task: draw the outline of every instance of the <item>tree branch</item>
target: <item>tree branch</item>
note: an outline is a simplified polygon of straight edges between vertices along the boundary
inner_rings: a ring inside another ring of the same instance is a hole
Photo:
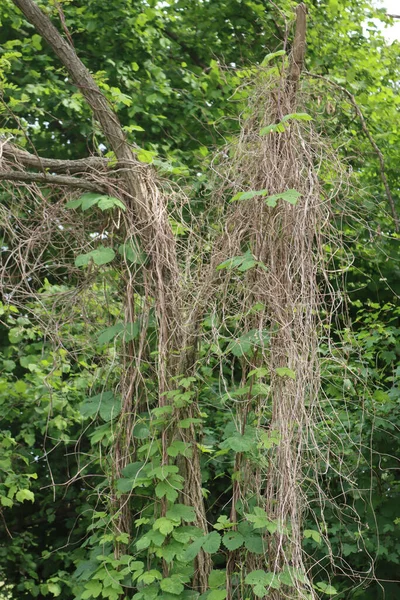
[[[66,186],[72,188],[78,188],[93,192],[105,192],[104,187],[99,184],[70,176],[64,175],[49,175],[46,173],[32,173],[21,171],[0,171],[0,181],[10,181],[30,183],[40,183],[49,185]]]
[[[369,130],[364,116],[356,101],[355,97],[347,89],[324,76],[308,72],[306,72],[308,76],[324,80],[333,87],[341,91],[349,99],[350,103],[354,108],[356,113],[359,118],[361,125],[363,131],[370,143],[374,151],[378,158],[380,166],[380,177],[385,189],[386,194],[395,226],[396,233],[400,233],[400,223],[395,204],[386,175],[385,161],[382,153]]]
[[[400,13],[399,15],[395,14],[391,14],[387,13],[387,16],[391,18],[398,19],[400,19]]]
[[[89,157],[84,159],[72,160],[64,160],[44,158],[37,156],[19,148],[12,144],[8,143],[3,146],[2,153],[6,158],[25,167],[38,169],[44,171],[48,169],[56,173],[76,173],[85,172],[93,170],[98,171],[103,171],[108,165],[109,159],[100,157]]]
[[[49,45],[65,67],[91,108],[96,119],[100,124],[104,133],[118,160],[123,162],[127,160],[132,161],[135,157],[127,142],[118,118],[110,106],[107,100],[94,80],[90,72],[78,57],[75,51],[60,34],[47,15],[42,12],[33,0],[12,0],[38,32]]]
[[[290,65],[288,79],[288,92],[294,102],[299,83],[301,74],[304,64],[306,45],[306,36],[307,22],[306,18],[307,10],[305,3],[300,3],[296,8],[296,23],[295,34],[290,61]]]

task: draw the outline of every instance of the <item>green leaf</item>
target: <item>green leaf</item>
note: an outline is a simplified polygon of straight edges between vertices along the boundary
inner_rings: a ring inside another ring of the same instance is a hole
[[[318,582],[314,587],[322,592],[327,595],[335,595],[338,593],[336,589],[332,586],[329,584],[325,582]]]
[[[24,502],[26,500],[30,500],[28,501],[34,502],[34,493],[28,489],[22,489],[17,491],[16,496],[16,500],[20,502]]]
[[[163,591],[175,595],[179,595],[184,590],[184,586],[179,579],[180,576],[174,575],[171,577],[165,578],[160,582],[160,586]]]
[[[172,507],[166,512],[166,517],[173,520],[192,522],[196,519],[195,511],[192,507],[181,504],[177,504]]]
[[[136,463],[131,463],[126,466],[122,471],[123,476],[130,479],[135,479],[140,471],[142,471],[145,464],[144,462],[134,462]]]
[[[321,542],[321,536],[318,531],[314,530],[304,530],[303,534],[305,539],[309,538],[313,539],[317,544],[320,544]]]
[[[241,546],[242,546],[245,540],[242,534],[236,531],[232,531],[225,533],[223,537],[223,543],[228,550],[232,551],[237,549]]]
[[[147,256],[141,249],[137,242],[133,239],[125,243],[120,245],[118,249],[119,254],[133,264],[140,265],[144,265],[147,259]]]
[[[250,250],[247,250],[245,254],[238,256],[233,257],[219,264],[216,268],[218,270],[226,269],[228,270],[237,269],[241,272],[245,272],[253,267],[262,264],[256,260]]]
[[[270,520],[267,516],[263,508],[258,507],[253,508],[253,514],[245,514],[247,520],[253,523],[253,529],[259,529],[266,528],[270,533],[274,533],[278,527],[276,522]]]
[[[194,559],[197,555],[202,547],[203,542],[205,537],[201,537],[203,538],[196,539],[187,549],[184,554],[184,560],[186,561],[190,561]]]
[[[248,436],[237,433],[229,437],[221,444],[221,448],[229,448],[235,452],[246,452],[251,450],[257,447],[257,440]]]
[[[215,531],[213,531],[207,535],[203,541],[202,548],[203,546],[204,551],[211,554],[217,552],[220,546],[221,542],[221,537],[219,533]]]
[[[268,207],[275,207],[279,198],[291,204],[292,205],[296,205],[298,200],[302,195],[296,190],[294,189],[290,189],[285,192],[279,193],[274,195],[268,196],[265,201]]]
[[[103,392],[95,396],[86,399],[80,406],[80,413],[86,418],[92,417],[98,413],[104,421],[109,422],[119,414],[121,409],[120,399],[114,396],[113,392],[109,391],[107,392]]]
[[[75,266],[79,267],[88,265],[91,260],[97,265],[100,266],[108,263],[112,261],[115,256],[115,251],[111,248],[107,248],[103,246],[99,246],[98,248],[86,254],[82,254],[77,256],[75,260]]]
[[[268,573],[262,570],[255,570],[248,574],[245,579],[245,583],[255,586],[257,586],[253,588],[255,595],[262,597],[268,592],[265,588],[279,589],[281,584],[276,574],[272,573]],[[263,589],[263,595],[261,595],[261,586]]]
[[[85,211],[89,209],[94,205],[97,204],[102,197],[103,196],[95,193],[87,193],[83,195],[82,195],[80,199],[81,201],[81,207],[82,211]]]
[[[222,590],[212,590],[207,596],[207,600],[223,600],[226,598],[227,594],[226,588]]]
[[[136,423],[134,427],[133,428],[132,435],[134,438],[141,439],[145,439],[149,437],[150,435],[150,431],[146,424],[144,423]]]
[[[268,192],[267,188],[262,190],[257,190],[255,191],[253,190],[245,192],[240,192],[236,194],[231,198],[230,203],[237,201],[239,201],[248,200],[258,196],[266,196]]]
[[[281,377],[285,377],[286,376],[294,380],[296,379],[296,374],[294,371],[287,367],[279,367],[275,369],[276,374]]]
[[[51,594],[56,597],[60,595],[62,590],[61,589],[60,585],[59,585],[56,583],[51,583],[51,582],[47,584],[48,590]]]
[[[179,454],[185,457],[190,458],[192,455],[192,450],[188,443],[178,440],[174,440],[170,445],[167,450],[167,454],[171,457],[175,457]]]
[[[80,207],[82,203],[82,197],[79,198],[68,202],[67,202],[65,206],[69,209],[75,209]]]
[[[147,585],[151,584],[154,582],[162,579],[162,575],[161,572],[155,569],[151,569],[138,577],[138,582],[142,582]]]
[[[209,587],[212,588],[217,588],[223,586],[225,586],[226,582],[226,571],[224,570],[212,570],[209,576],[208,583]]]
[[[117,207],[123,210],[124,211],[126,211],[126,207],[124,203],[119,199],[111,196],[102,196],[98,203],[98,207],[103,211],[111,209],[115,207]]]
[[[135,323],[118,323],[114,325],[107,328],[100,333],[98,337],[98,342],[101,344],[107,344],[117,336],[119,336],[124,342],[128,342],[138,337],[140,330],[140,325],[138,321],[133,322]],[[121,332],[124,334],[120,336]]]
[[[175,526],[176,526],[174,522],[168,518],[164,517],[159,517],[155,522],[153,526],[154,530],[158,530],[165,536],[172,532]]]
[[[166,497],[170,502],[174,502],[178,497],[178,491],[167,481],[160,481],[157,485],[155,489],[156,497],[161,498]]]
[[[143,163],[150,164],[153,162],[154,158],[157,154],[156,152],[142,149],[138,150],[137,155],[136,155],[138,160]]]
[[[81,596],[82,599],[92,598],[90,597],[96,598],[99,596],[102,591],[103,587],[103,585],[100,581],[92,579],[86,583],[85,584],[85,589]]]

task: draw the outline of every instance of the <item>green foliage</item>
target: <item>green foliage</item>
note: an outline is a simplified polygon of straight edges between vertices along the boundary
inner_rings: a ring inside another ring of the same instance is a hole
[[[12,598],[61,597],[66,600],[131,596],[137,600],[197,600],[191,588],[195,557],[202,551],[210,554],[214,564],[206,600],[225,600],[225,567],[231,552],[264,560],[268,538],[285,525],[270,520],[252,497],[247,508],[238,508],[237,524],[227,518],[232,482],[240,476],[234,464],[243,458],[263,465],[272,458],[282,440],[271,424],[268,386],[271,375],[295,380],[296,374],[286,366],[271,374],[256,361],[261,352],[268,352],[272,330],[252,330],[251,313],[241,331],[230,319],[218,339],[203,345],[194,378],[185,374],[164,399],[171,405],[154,410],[158,397],[154,366],[158,360],[155,327],[148,327],[140,379],[145,393],[138,401],[132,436],[136,454],[109,489],[110,445],[116,434],[121,399],[117,393],[125,374],[116,349],[141,337],[142,268],[149,260],[135,238],[123,244],[103,236],[104,244],[74,258],[76,267],[104,266],[105,278],[93,284],[84,310],[98,319],[94,327],[71,302],[71,317],[60,325],[64,345],[51,346],[45,327],[47,313],[60,284],[67,297],[76,284],[58,275],[23,312],[8,303],[0,306],[0,403],[2,418],[0,437],[0,499],[6,530],[0,550],[0,579],[10,584]],[[399,520],[399,374],[398,243],[388,216],[377,163],[351,107],[320,80],[304,84],[315,127],[329,134],[357,175],[359,187],[372,191],[374,203],[355,193],[348,198],[354,210],[364,210],[371,228],[344,224],[354,261],[349,268],[345,254],[332,258],[337,268],[346,267],[346,292],[352,331],[339,321],[336,335],[343,338],[343,355],[339,351],[334,364],[323,363],[324,415],[316,435],[322,446],[330,446],[328,427],[346,451],[346,462],[354,480],[354,507],[340,514],[328,508],[323,526],[317,497],[311,496],[318,525],[310,518],[303,532],[305,550],[331,577],[332,583],[320,582],[320,569],[314,575],[315,590],[322,598],[336,594],[351,599],[397,598],[400,592],[395,582],[400,562]],[[213,191],[206,171],[212,155],[210,148],[233,135],[249,91],[245,78],[255,72],[255,63],[276,69],[286,53],[278,49],[284,14],[291,16],[294,2],[284,1],[278,7],[250,1],[109,3],[93,0],[88,3],[62,2],[67,24],[77,50],[116,109],[140,160],[172,178],[191,177],[190,209],[200,214]],[[27,24],[9,0],[0,5],[0,87],[3,103],[1,132],[26,146],[27,140],[13,121],[14,114],[40,154],[60,158],[100,155],[103,140],[81,96],[42,40]],[[397,203],[398,175],[398,44],[385,45],[374,19],[386,20],[366,1],[343,0],[308,3],[311,26],[307,37],[307,67],[351,89],[385,158],[387,175]],[[182,505],[184,480],[177,466],[199,454],[207,517],[216,530],[205,534],[196,524],[194,507]],[[305,576],[289,570],[273,575],[270,565],[266,569],[233,574],[244,598],[262,597]],[[86,194],[66,204],[78,217],[112,219],[127,208],[120,199],[100,194]],[[359,591],[350,589],[348,578],[332,573],[324,536],[329,538],[334,556],[343,555],[346,567],[364,572],[371,556],[376,557],[375,574],[380,583]],[[120,300],[123,283],[114,277],[114,265],[124,261],[137,270],[135,321],[124,326]],[[245,245],[242,255],[229,258],[216,268],[221,275],[245,279],[264,266]],[[126,497],[135,520],[131,537],[114,531],[109,504],[116,494]],[[230,202],[259,199],[273,209],[280,200],[296,206],[301,194],[291,189],[270,196],[267,189],[240,191]],[[274,136],[312,119],[307,113],[293,113],[262,129],[258,134]],[[333,454],[331,466],[318,483],[340,499],[343,491]],[[264,416],[250,412],[243,432],[235,424],[246,399],[263,398]],[[189,231],[176,215],[170,217],[174,235],[183,240]],[[198,447],[185,440],[193,427],[202,432]],[[56,24],[60,18],[55,3],[46,3],[46,8]],[[117,560],[112,552],[115,544],[127,546]],[[350,518],[353,508],[361,515],[359,524]],[[357,443],[361,453],[351,451],[349,438]],[[167,438],[174,422],[180,434]],[[222,70],[215,56],[232,66]],[[168,432],[163,456],[161,433]],[[343,214],[333,214],[332,221],[342,222]],[[167,578],[163,574],[163,561],[170,569]],[[0,202],[10,206],[8,192]],[[200,412],[188,413],[197,402]]]

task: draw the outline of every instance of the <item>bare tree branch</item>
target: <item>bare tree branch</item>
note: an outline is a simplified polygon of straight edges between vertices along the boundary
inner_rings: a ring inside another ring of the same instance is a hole
[[[121,162],[130,162],[135,159],[134,153],[127,143],[126,138],[118,118],[110,106],[104,95],[94,80],[90,72],[78,57],[74,49],[60,34],[47,15],[43,13],[33,0],[13,0],[13,2],[21,11],[37,31],[50,46],[67,70],[91,108],[117,158]],[[137,186],[136,178],[126,172],[125,177],[129,183],[129,187]]]
[[[89,157],[84,159],[72,160],[62,160],[39,157],[19,148],[12,144],[8,143],[3,146],[2,152],[3,156],[12,161],[25,167],[38,169],[43,171],[48,169],[56,173],[83,173],[91,170],[104,171],[108,167],[109,160],[101,157]]]
[[[307,9],[305,3],[300,3],[296,8],[296,21],[295,34],[291,56],[290,63],[290,68],[288,78],[288,92],[292,99],[295,99],[296,94],[300,79],[301,72],[304,65],[305,53],[306,49]]]
[[[391,14],[387,13],[387,16],[391,18],[398,19],[400,19],[400,13],[399,15],[395,14]]]
[[[349,100],[359,118],[361,125],[363,131],[370,143],[374,151],[378,158],[380,166],[380,177],[385,189],[386,194],[395,226],[396,233],[400,233],[400,223],[395,204],[390,188],[386,174],[385,162],[384,157],[381,151],[368,128],[364,115],[359,107],[355,98],[347,89],[324,76],[308,72],[306,72],[309,76],[323,80],[343,93]]]
[[[32,173],[21,171],[0,171],[0,181],[10,181],[30,183],[40,183],[50,185],[66,186],[72,188],[78,188],[93,192],[105,192],[104,188],[99,184],[70,176],[64,175],[49,175],[45,173]]]

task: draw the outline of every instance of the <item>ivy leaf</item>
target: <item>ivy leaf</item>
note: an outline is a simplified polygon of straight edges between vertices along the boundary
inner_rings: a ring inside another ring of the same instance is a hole
[[[178,521],[182,521],[191,522],[195,521],[196,517],[194,509],[192,507],[181,504],[177,504],[172,507],[166,513],[166,517],[173,520]]]
[[[217,552],[220,546],[221,542],[221,537],[219,533],[215,531],[213,531],[206,536],[203,542],[202,546],[205,552],[212,554]]]
[[[230,531],[232,532],[227,532],[223,537],[223,543],[226,547],[228,550],[232,551],[238,549],[244,542],[244,538],[242,534],[236,531]]]
[[[268,207],[276,207],[277,201],[280,199],[284,200],[292,205],[296,205],[298,200],[301,195],[299,192],[294,189],[290,189],[285,192],[269,196],[265,201]]]

